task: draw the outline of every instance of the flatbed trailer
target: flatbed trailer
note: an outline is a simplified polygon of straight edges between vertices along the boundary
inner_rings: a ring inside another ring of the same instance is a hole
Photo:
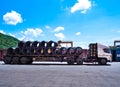
[[[6,55],[4,58],[4,62],[7,64],[32,64],[33,61],[51,61],[62,62],[66,62],[71,65],[72,63],[73,65],[76,61],[77,64],[80,64],[80,62],[78,62],[78,59],[81,59],[81,56],[78,54],[69,55],[71,54],[65,54],[63,55]]]
[[[103,65],[107,64],[108,61],[111,61],[112,57],[109,47],[106,46],[98,43],[91,43],[89,46],[89,51],[86,58],[85,59],[82,55],[82,48],[80,47],[72,47],[67,48],[63,47],[59,47],[59,50],[58,47],[52,47],[52,50],[51,47],[45,47],[43,49],[43,46],[41,50],[41,47],[40,50],[37,50],[35,46],[35,48],[34,51],[32,47],[32,51],[34,53],[26,53],[28,52],[26,51],[31,52],[31,48],[30,44],[27,43],[29,42],[26,42],[28,46],[28,50],[25,49],[25,54],[24,51],[24,46],[22,49],[16,48],[15,50],[12,49],[8,49],[10,50],[10,54],[9,52],[4,56],[4,60],[5,64],[32,64],[33,61],[53,61],[62,62],[66,62],[70,65],[74,64],[75,63],[79,65],[82,65],[84,61],[85,62],[89,62],[93,63],[94,62],[98,62],[98,64],[102,64]],[[67,41],[63,42],[59,41],[59,43],[65,43],[69,44],[68,43],[72,44],[72,46],[73,46],[73,43],[71,42],[65,42]],[[43,45],[44,47],[43,42],[42,41],[42,47]],[[22,50],[22,55],[20,51]],[[50,44],[47,45],[50,46]],[[58,52],[55,51],[57,50]],[[44,42],[45,44],[45,41]],[[17,52],[16,50],[17,49]]]

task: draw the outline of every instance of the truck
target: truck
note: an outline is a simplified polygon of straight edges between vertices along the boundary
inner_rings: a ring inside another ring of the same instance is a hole
[[[81,65],[85,62],[92,62],[90,63],[98,62],[98,64],[100,64],[104,65],[111,61],[112,57],[109,47],[106,46],[98,43],[93,43],[89,44],[89,48],[88,50],[87,57],[85,58],[82,56],[83,52],[84,49],[80,48],[82,47],[73,47],[73,42],[71,41],[57,41],[59,42],[51,41],[47,41],[49,42],[43,41],[40,42],[36,41],[33,42],[29,41],[25,42],[21,41],[18,43],[18,47],[14,48],[8,48],[3,60],[5,64],[32,64],[33,61],[48,61],[57,62],[55,61],[63,62],[67,62],[67,64],[71,65],[76,64]],[[62,44],[69,44],[72,46],[68,47],[62,46]]]
[[[112,56],[111,52],[110,47],[108,47],[99,43],[93,43],[89,44],[89,52],[87,58],[84,59],[84,62],[98,62],[98,64],[102,64],[103,65],[107,64],[107,62],[112,62]]]

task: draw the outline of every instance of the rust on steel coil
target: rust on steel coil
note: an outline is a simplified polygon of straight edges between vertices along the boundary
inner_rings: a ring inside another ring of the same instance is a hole
[[[31,47],[30,51],[32,55],[37,55],[38,53],[38,47]]]
[[[58,45],[58,43],[53,41],[49,41],[47,44],[47,47],[57,47]]]
[[[42,41],[39,43],[39,47],[47,47],[47,42],[46,41]]]
[[[34,41],[32,44],[32,47],[38,47],[38,43],[40,43],[38,41]]]
[[[7,55],[13,55],[14,53],[14,49],[10,47],[10,48],[7,49]]]
[[[37,53],[43,55],[45,54],[45,48],[43,47],[38,47],[37,49]]]
[[[67,51],[68,54],[74,54],[75,52],[75,48],[71,47],[69,47]]]
[[[54,54],[55,50],[55,48],[53,47],[46,47],[45,52],[45,54],[50,54],[48,55],[53,54]]]
[[[21,48],[24,46],[25,42],[21,41],[19,42],[18,43],[18,47]]]
[[[75,54],[82,54],[83,51],[81,47],[76,47],[75,50]]]

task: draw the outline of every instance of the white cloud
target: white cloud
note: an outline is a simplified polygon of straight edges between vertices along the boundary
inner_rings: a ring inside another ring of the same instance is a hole
[[[27,30],[19,32],[22,34],[22,37],[18,38],[21,40],[33,40],[31,41],[36,40],[38,39],[38,37],[43,36],[45,35],[41,33],[43,32],[42,29],[38,28],[33,29],[35,28],[28,28]]]
[[[51,27],[47,25],[44,27],[47,29],[51,29]]]
[[[85,14],[89,8],[90,9],[92,6],[91,1],[89,0],[78,0],[78,2],[74,4],[74,5],[71,9],[71,13],[73,13],[77,11],[81,11],[81,13]]]
[[[23,21],[23,20],[20,13],[18,13],[15,11],[10,11],[12,12],[8,12],[4,15],[3,16],[3,20],[4,20],[6,24],[15,25],[19,23],[22,23]]]
[[[0,33],[5,34],[7,34],[2,30],[0,30]]]
[[[35,37],[39,36],[43,31],[39,28],[33,29],[34,28],[29,28],[23,33],[26,35],[31,35]]]
[[[13,37],[15,37],[15,35],[11,33],[7,34]]]
[[[58,32],[65,29],[63,28],[65,27],[59,26],[53,30],[55,31],[53,32]]]
[[[119,31],[116,32],[120,33],[120,29]]]
[[[56,33],[55,36],[61,40],[63,40],[65,37],[63,33]]]
[[[77,32],[76,35],[78,36],[82,33],[79,32]]]
[[[0,33],[12,36],[13,37],[14,37],[16,36],[11,33],[7,33],[2,30],[0,30]]]

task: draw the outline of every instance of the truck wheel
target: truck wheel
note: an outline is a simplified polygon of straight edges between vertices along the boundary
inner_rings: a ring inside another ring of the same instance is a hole
[[[13,57],[6,56],[5,55],[3,60],[5,64],[11,64],[12,58]]]
[[[20,62],[20,58],[18,57],[13,57],[12,62],[14,64],[19,64]]]
[[[33,60],[32,57],[28,57],[28,63],[26,64],[32,64]]]
[[[32,64],[32,58],[30,57],[23,57],[20,59],[20,63],[23,64]]]
[[[27,64],[28,62],[28,58],[26,57],[22,57],[20,60],[21,64]]]
[[[74,64],[74,60],[72,59],[68,59],[67,62],[68,65],[73,65]]]
[[[79,65],[82,65],[83,64],[83,60],[78,58],[76,62],[78,66]]]
[[[104,58],[100,60],[100,64],[105,65],[107,64],[107,59]]]

